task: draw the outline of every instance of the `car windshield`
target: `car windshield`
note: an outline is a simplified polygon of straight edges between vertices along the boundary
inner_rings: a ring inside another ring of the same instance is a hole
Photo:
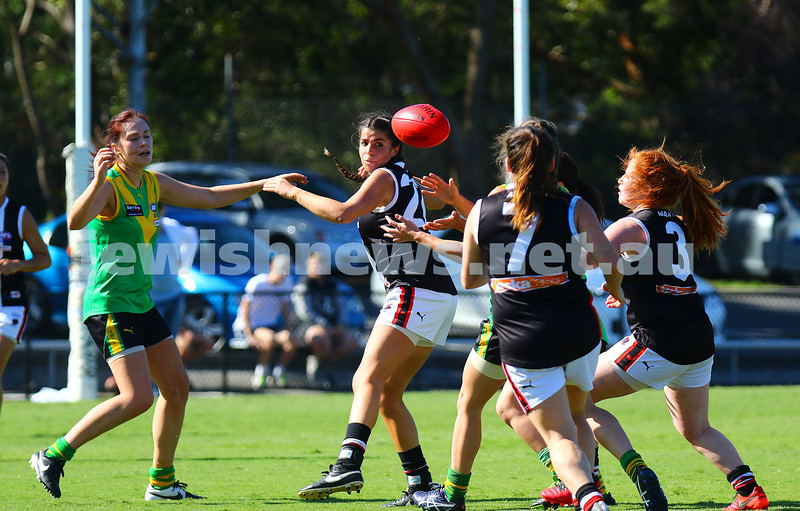
[[[208,274],[212,263],[216,271],[226,274],[243,274],[252,275],[256,270],[266,271],[271,247],[251,230],[234,224],[224,223],[225,224],[200,221],[194,222],[188,219],[175,218],[183,223],[196,228],[199,232],[200,245],[195,255],[193,265]]]
[[[791,203],[794,209],[800,210],[800,183],[796,183],[798,184],[793,184],[786,187],[786,191],[787,197]]]

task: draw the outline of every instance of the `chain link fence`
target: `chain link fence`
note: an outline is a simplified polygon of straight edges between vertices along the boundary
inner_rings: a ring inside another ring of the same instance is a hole
[[[800,287],[718,291],[718,305],[725,309],[713,313],[724,317],[724,324],[718,331],[712,385],[800,384]],[[186,362],[192,388],[197,391],[252,391],[254,370],[259,354],[233,325],[241,298],[241,294],[198,295],[205,306],[187,310],[187,327],[209,341],[210,349]],[[347,390],[378,309],[369,294],[357,289],[349,296],[345,296],[337,315],[348,331],[358,338],[358,349],[328,367],[331,387],[323,386],[307,379],[306,362],[311,351],[302,338],[309,323],[297,318],[288,326],[298,347],[297,353],[287,366],[286,386],[297,388],[330,388],[334,390]],[[42,387],[63,388],[67,384],[68,339],[25,337],[13,353],[2,381],[5,392],[34,393]],[[436,347],[430,359],[412,384],[413,388],[459,388],[462,369],[482,317],[475,316],[473,330],[459,326],[445,348]],[[485,294],[466,292],[459,297],[462,304],[479,311],[487,308]],[[103,391],[103,385],[110,372],[98,355],[98,390]],[[275,348],[271,366],[278,360],[281,348]]]

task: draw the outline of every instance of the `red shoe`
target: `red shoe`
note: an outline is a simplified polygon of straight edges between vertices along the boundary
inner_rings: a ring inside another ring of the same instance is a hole
[[[737,493],[736,498],[731,504],[725,508],[725,511],[752,510],[766,510],[769,506],[769,501],[762,487],[756,486],[749,496],[743,497]]]
[[[562,481],[559,480],[556,484],[542,490],[540,494],[542,498],[554,507],[561,506],[572,506],[576,504],[576,502],[571,492]]]

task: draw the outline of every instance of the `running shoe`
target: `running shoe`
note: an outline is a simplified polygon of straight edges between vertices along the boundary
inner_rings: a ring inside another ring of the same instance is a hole
[[[423,485],[416,486],[407,488],[408,489],[403,490],[401,497],[394,501],[382,505],[381,508],[392,507],[415,506],[417,505],[413,498],[414,493],[418,491],[424,492],[438,489],[441,485],[431,482],[427,488]]]
[[[176,480],[171,486],[161,489],[156,489],[149,483],[145,493],[144,500],[148,501],[169,500],[200,499],[205,498],[186,491],[187,484]]]
[[[532,502],[530,507],[533,509],[544,509],[544,510],[557,508],[559,505],[548,502],[546,498],[540,497]]]
[[[725,511],[750,510],[759,510],[768,509],[769,505],[768,499],[762,487],[756,486],[748,496],[744,497],[737,493],[735,500],[730,505],[725,508]]]
[[[37,478],[47,491],[55,498],[60,498],[61,494],[59,483],[60,477],[64,475],[63,468],[66,462],[65,460],[46,456],[47,450],[42,450],[32,455],[29,462],[32,467],[36,472]]]
[[[606,503],[602,501],[600,501],[595,503],[592,507],[590,511],[609,511],[609,509]]]
[[[323,476],[321,479],[305,487],[301,488],[298,492],[299,497],[310,500],[317,500],[324,499],[332,493],[346,491],[349,495],[354,489],[358,494],[364,485],[364,478],[359,468],[348,468],[338,462],[330,466],[330,470],[322,472]]]
[[[645,511],[668,511],[668,506],[667,499],[661,487],[658,479],[655,473],[649,467],[643,466],[637,470],[635,483],[645,507]]]
[[[541,491],[540,496],[548,502],[552,507],[567,506],[572,506],[576,504],[576,502],[571,492],[561,480],[560,480],[551,486]]]
[[[418,491],[413,494],[413,499],[419,508],[432,511],[465,511],[465,499],[461,497],[452,502],[448,500],[444,492],[444,488],[440,486],[439,488],[429,491]]]

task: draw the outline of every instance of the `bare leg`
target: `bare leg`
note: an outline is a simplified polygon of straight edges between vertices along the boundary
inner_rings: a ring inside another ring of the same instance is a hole
[[[624,454],[633,448],[631,443],[620,423],[612,414],[594,404],[605,399],[627,395],[636,392],[615,372],[602,353],[598,362],[593,383],[594,387],[586,404],[586,415],[595,437],[600,444],[619,460]]]
[[[520,406],[509,384],[505,384],[497,401],[496,406],[496,411],[506,424],[510,426],[521,439],[537,453],[538,453],[547,446],[544,440]]]
[[[579,488],[585,484],[593,483],[591,465],[577,441],[578,434],[569,405],[569,401],[566,389],[562,387],[559,391],[535,408],[528,416],[547,443],[554,468],[562,480],[574,494]]]
[[[462,377],[462,383],[457,402],[457,415],[454,427],[451,452],[451,468],[459,473],[466,474],[470,473],[481,444],[482,432],[481,414],[486,404],[503,384],[505,380],[496,380],[482,374],[468,361],[465,365]],[[530,427],[535,430],[531,422],[524,415],[520,408],[520,414]]]
[[[665,387],[664,392],[672,419],[674,425],[678,431],[694,448],[698,452],[704,456],[726,475],[743,463],[735,447],[725,435],[710,426],[708,415],[709,401],[709,388],[708,384],[702,387],[674,389],[670,387]]]
[[[65,436],[66,440],[73,448],[77,449],[89,441],[148,410],[153,402],[153,396],[148,365],[148,359],[145,351],[139,351],[119,358],[108,364],[119,388],[119,394],[93,407]]]
[[[189,392],[189,381],[174,339],[170,338],[146,349],[153,379],[159,388],[159,395],[156,405],[153,420],[153,431],[154,447],[153,468],[163,468],[173,466],[174,457],[181,431]]]
[[[6,367],[12,353],[16,345],[16,341],[10,337],[0,336],[0,410],[2,407],[3,397],[2,378]]]

